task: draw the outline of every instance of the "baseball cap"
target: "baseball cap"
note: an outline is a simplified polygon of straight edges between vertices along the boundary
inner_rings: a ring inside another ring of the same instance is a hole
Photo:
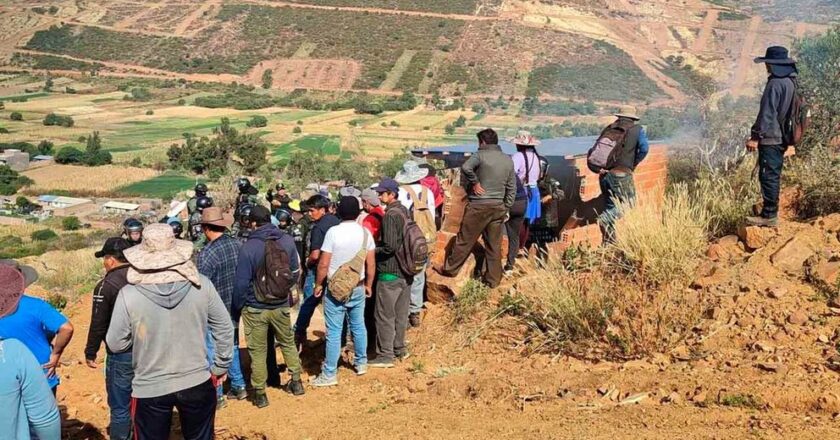
[[[372,189],[364,189],[361,194],[361,199],[366,202],[367,202],[373,206],[380,206],[380,201],[378,195],[376,191]]]
[[[397,194],[399,190],[399,184],[393,179],[386,178],[381,181],[374,190],[378,193],[389,192],[393,192],[391,193]]]
[[[131,244],[125,239],[121,237],[110,237],[104,242],[102,249],[94,254],[96,258],[101,258],[107,255],[121,257],[123,256],[123,251],[131,247]]]

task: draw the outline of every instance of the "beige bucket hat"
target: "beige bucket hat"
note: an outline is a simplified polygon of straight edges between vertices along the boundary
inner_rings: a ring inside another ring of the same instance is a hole
[[[200,279],[197,269],[191,259],[193,251],[193,244],[188,241],[175,239],[172,229],[168,224],[156,223],[146,227],[143,232],[143,238],[141,244],[125,250],[124,255],[131,266],[127,274],[128,282],[132,284],[154,284],[178,282],[186,280],[197,286],[200,286]]]
[[[626,118],[638,121],[642,118],[637,114],[635,107],[629,106],[622,106],[619,112],[613,115],[620,118]]]

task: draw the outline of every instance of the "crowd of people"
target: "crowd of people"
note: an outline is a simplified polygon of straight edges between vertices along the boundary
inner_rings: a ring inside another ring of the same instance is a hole
[[[300,356],[308,347],[308,329],[318,305],[322,305],[326,329],[325,352],[320,373],[308,383],[313,387],[338,386],[341,349],[352,344],[352,371],[357,375],[367,375],[369,368],[391,368],[410,356],[405,332],[422,324],[423,301],[430,251],[440,225],[446,195],[433,165],[410,159],[396,175],[368,188],[347,185],[334,194],[319,184],[310,185],[295,199],[280,182],[265,194],[266,205],[260,203],[259,192],[245,176],[237,181],[239,193],[232,214],[215,205],[204,184],[195,185],[195,196],[156,223],[146,224],[131,218],[124,222],[122,236],[108,238],[94,255],[101,260],[106,273],[93,290],[91,322],[84,350],[86,366],[100,369],[99,352],[105,344],[105,375],[111,439],[168,439],[174,408],[178,410],[183,436],[188,439],[212,439],[215,413],[229,401],[250,399],[258,409],[270,406],[265,387],[279,384],[278,346],[290,378],[283,388],[295,397],[305,394]],[[481,237],[486,253],[480,277],[490,287],[498,286],[530,239],[528,233],[552,218],[551,208],[565,196],[548,172],[548,161],[535,151],[539,141],[523,130],[512,141],[517,151],[512,157],[504,153],[492,128],[477,133],[479,148],[461,166],[462,182],[468,197],[460,230],[441,267],[431,268],[444,276],[457,276]],[[0,408],[0,431],[18,439],[60,440],[60,417],[55,398],[60,382],[57,369],[75,330],[69,320],[47,302],[24,293],[39,278],[36,269],[13,260],[0,260]],[[648,153],[648,139],[637,115],[623,111],[602,133],[588,155],[588,166],[599,174],[604,205],[600,220],[607,241],[614,239],[614,223],[620,214],[619,204],[635,202],[634,172]],[[748,221],[761,226],[775,225],[778,205],[778,177],[787,134],[781,124],[791,105],[796,67],[783,48],[770,48],[764,61],[771,76],[748,149],[760,149],[762,191],[765,201],[762,215]],[[243,326],[251,371],[244,371],[240,357],[239,327]],[[509,237],[508,255],[502,256],[503,235]],[[185,207],[187,228],[177,214]]]

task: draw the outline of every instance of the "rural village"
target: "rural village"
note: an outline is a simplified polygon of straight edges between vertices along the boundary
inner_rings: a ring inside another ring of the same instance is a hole
[[[0,286],[0,407],[0,439],[279,439],[283,438],[584,439],[822,439],[840,436],[840,171],[840,1],[826,0],[9,0],[0,2]]]

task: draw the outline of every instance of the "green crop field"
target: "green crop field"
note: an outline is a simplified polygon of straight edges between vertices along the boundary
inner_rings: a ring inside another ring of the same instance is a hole
[[[129,146],[146,145],[154,144],[166,141],[179,141],[184,133],[191,133],[201,136],[211,134],[212,129],[220,125],[220,118],[204,118],[200,119],[180,118],[171,118],[171,119],[147,121],[130,121],[112,126],[111,133],[104,137],[104,144],[107,149],[112,148],[123,151]],[[231,118],[231,126],[239,129],[244,128],[248,118]]]
[[[330,156],[337,156],[341,154],[340,139],[338,136],[315,135],[307,135],[297,140],[280,145],[272,151],[272,157],[277,158],[284,157],[289,155],[295,151],[303,151],[313,153],[318,153]]]
[[[179,192],[187,190],[193,187],[195,183],[193,179],[180,174],[169,172],[150,179],[130,184],[121,188],[117,189],[117,193],[124,194],[130,196],[138,196],[154,198],[170,198]]]

